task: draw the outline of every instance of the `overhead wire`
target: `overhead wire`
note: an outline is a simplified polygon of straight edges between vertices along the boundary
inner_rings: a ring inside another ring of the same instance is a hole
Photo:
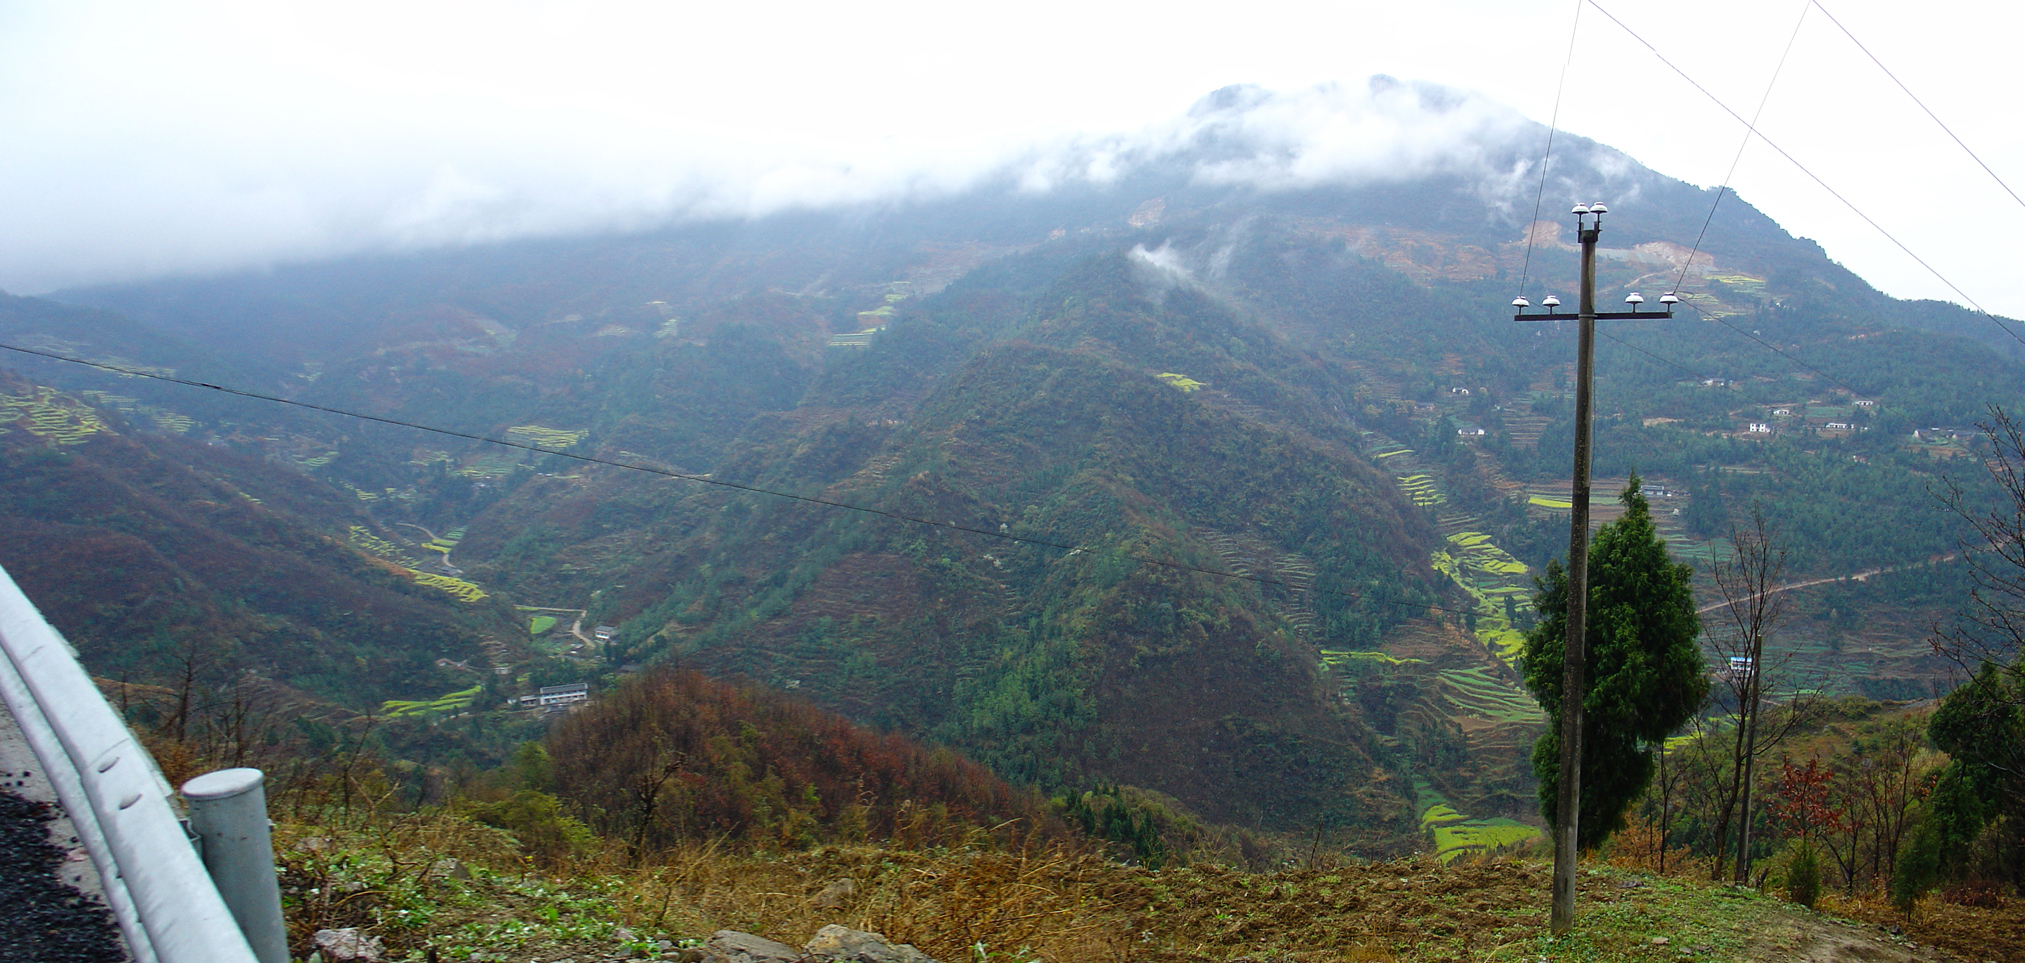
[[[1484,613],[1367,593],[1342,592],[1253,575],[1212,569],[1141,553],[1105,550],[961,524],[954,520],[938,521],[875,507],[783,491],[647,465],[570,452],[512,440],[311,403],[253,391],[10,344],[0,343],[0,349],[130,376],[154,380],[363,421],[382,424],[599,465],[887,518],[892,520],[1053,549],[1136,562],[1191,573],[1350,599],[1465,616]]]
[[[1551,161],[1554,140],[1558,129],[1558,114],[1565,88],[1566,76],[1574,57],[1579,31],[1580,14],[1584,0],[1576,0],[1568,50],[1557,83],[1556,94],[1550,120],[1547,143],[1542,158],[1534,211],[1527,229],[1527,244],[1517,296],[1523,297],[1529,276],[1530,260],[1536,241],[1535,226],[1539,224],[1539,217],[1544,197],[1544,189]]]
[[[1805,175],[1952,291],[1966,304],[2020,344],[2025,346],[2025,337],[2001,321],[1936,268],[1782,147],[1754,127],[1735,111],[1596,0],[1585,0],[1616,24],[1655,57],[1732,118],[1745,125],[1748,131],[1774,150]]]
[[[1699,314],[1703,319],[1717,323],[1743,338],[1752,341],[1798,366],[1859,397],[1874,396],[1878,393],[1860,389],[1828,372],[1801,359],[1756,335],[1732,324],[1721,315],[1708,312],[1693,302],[1694,294],[1683,295],[1680,303]],[[1597,335],[1630,350],[1698,378],[1708,376],[1705,371],[1698,371],[1685,364],[1613,335],[1599,327]],[[1769,407],[1778,403],[1760,397],[1740,387],[1734,379],[1724,379],[1726,388],[1753,403]],[[1875,405],[1881,410],[1893,411],[1910,417],[1909,411],[1878,400]]]
[[[1683,262],[1671,293],[1678,295],[1715,215],[1756,129],[1758,122],[1804,24],[1811,0],[1802,4],[1800,17],[1777,63],[1735,155],[1688,256]]]
[[[1831,12],[1817,0],[1810,0],[1813,6],[1818,9],[1862,52],[1946,133],[2008,194],[2021,206],[2025,208],[2025,198],[2022,198],[1931,109]]]

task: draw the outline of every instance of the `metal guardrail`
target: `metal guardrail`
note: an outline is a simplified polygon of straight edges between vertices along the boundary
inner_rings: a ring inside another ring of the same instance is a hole
[[[153,760],[84,672],[67,642],[46,621],[4,570],[0,572],[0,691],[71,818],[104,883],[107,904],[116,917],[137,963],[261,963],[202,863],[172,805],[173,794]]]

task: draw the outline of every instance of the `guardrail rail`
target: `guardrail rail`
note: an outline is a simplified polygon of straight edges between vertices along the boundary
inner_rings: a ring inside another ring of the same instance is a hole
[[[151,757],[76,661],[75,652],[4,571],[0,571],[0,692],[57,793],[103,881],[107,905],[114,914],[137,963],[265,963],[255,953],[203,864],[175,810],[173,793]]]

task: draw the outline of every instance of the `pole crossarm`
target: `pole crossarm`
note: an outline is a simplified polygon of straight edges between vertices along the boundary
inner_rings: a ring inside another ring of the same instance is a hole
[[[1670,304],[1662,310],[1651,311],[1609,312],[1598,312],[1590,316],[1594,320],[1668,320],[1674,317]],[[1515,312],[1514,321],[1533,323],[1579,321],[1582,315],[1573,313],[1565,314],[1550,312],[1545,314],[1537,313],[1529,314]]]

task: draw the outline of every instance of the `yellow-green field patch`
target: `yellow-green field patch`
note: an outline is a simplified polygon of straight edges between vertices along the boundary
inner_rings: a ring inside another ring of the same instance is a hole
[[[1320,651],[1323,666],[1334,666],[1362,662],[1369,662],[1393,666],[1409,664],[1421,664],[1426,660],[1415,658],[1399,658],[1381,651],[1325,650]]]
[[[1445,864],[1467,854],[1491,852],[1510,847],[1540,835],[1539,829],[1505,818],[1469,820],[1431,827],[1437,860]]]
[[[1425,507],[1447,503],[1446,496],[1430,476],[1423,474],[1414,474],[1398,478],[1398,484],[1402,490],[1416,506]]]
[[[10,424],[58,445],[80,445],[92,435],[109,429],[92,408],[63,396],[48,387],[38,386],[31,395],[0,395],[0,431]]]
[[[383,703],[382,714],[388,718],[416,717],[451,713],[468,709],[483,691],[483,684],[429,700],[422,701],[392,700]]]
[[[507,434],[510,439],[532,445],[536,447],[553,450],[564,450],[574,446],[589,433],[582,431],[572,431],[535,425],[509,427]]]
[[[422,572],[412,572],[411,577],[418,583],[444,592],[464,602],[474,603],[489,596],[480,587],[473,583],[459,578]]]

